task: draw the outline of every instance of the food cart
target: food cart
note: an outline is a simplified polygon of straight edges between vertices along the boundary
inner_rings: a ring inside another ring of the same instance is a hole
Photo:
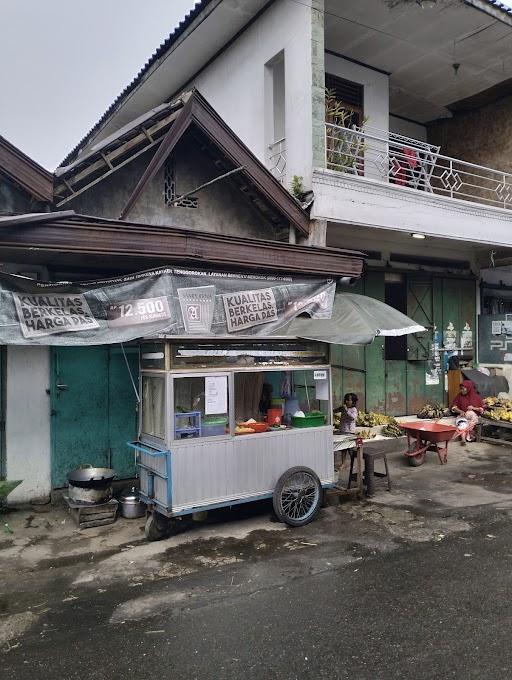
[[[166,340],[141,343],[140,353],[140,397],[139,440],[131,444],[136,451],[141,498],[148,506],[146,537],[156,541],[168,532],[171,518],[271,497],[277,517],[291,526],[301,526],[312,520],[321,505],[324,488],[334,487],[336,483],[333,459],[332,388],[327,345],[317,342],[295,341],[180,341]]]

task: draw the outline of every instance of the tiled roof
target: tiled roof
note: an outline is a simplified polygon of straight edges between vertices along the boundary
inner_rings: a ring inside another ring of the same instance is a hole
[[[504,11],[512,16],[512,7],[503,3],[498,0],[486,0],[487,3],[499,9]]]
[[[68,164],[79,150],[100,127],[121,102],[137,85],[152,65],[170,48],[189,26],[194,20],[207,6],[213,0],[198,0],[193,8],[178,25],[168,37],[157,49],[135,77],[116,98],[94,126],[91,129],[68,154],[60,165]]]

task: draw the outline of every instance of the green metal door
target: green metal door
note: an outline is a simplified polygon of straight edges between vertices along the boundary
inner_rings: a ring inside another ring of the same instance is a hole
[[[429,275],[412,275],[407,277],[407,315],[426,328],[425,332],[407,336],[407,407],[405,413],[416,414],[428,402],[435,402],[442,401],[443,393],[443,376],[439,376],[437,385],[427,385],[427,377],[428,363],[433,357],[434,327],[441,322],[441,315],[440,300],[434,300],[438,282]]]
[[[67,485],[66,474],[72,469],[82,464],[113,467],[121,478],[134,476],[134,461],[126,442],[136,437],[136,398],[121,350],[104,346],[92,347],[57,347],[52,350],[51,406],[52,410],[52,457],[51,468],[53,489]],[[127,355],[136,383],[138,374],[137,354],[130,351]]]
[[[385,411],[386,415],[395,416],[403,415],[406,413],[407,389],[407,365],[405,361],[395,360],[385,361]]]
[[[66,486],[66,473],[82,464],[104,467],[109,467],[108,419],[106,413],[108,409],[108,354],[103,347],[58,347],[53,349],[52,356],[51,412],[52,416],[52,484],[53,488]]]
[[[365,348],[366,372],[366,410],[384,413],[386,408],[386,384],[384,350],[384,339],[377,337],[373,342]],[[365,279],[365,295],[383,301],[385,296],[384,279],[384,273],[380,272],[368,272]]]

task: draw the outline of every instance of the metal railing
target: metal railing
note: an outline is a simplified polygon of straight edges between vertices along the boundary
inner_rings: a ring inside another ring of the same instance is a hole
[[[286,179],[286,139],[283,138],[273,143],[268,145],[267,162],[267,166],[271,173],[283,184],[285,183]]]
[[[332,123],[326,123],[326,168],[390,183],[422,191],[458,199],[506,208],[512,208],[512,174],[449,157],[439,153],[440,147],[390,132],[384,132],[368,126],[348,128],[341,127]]]

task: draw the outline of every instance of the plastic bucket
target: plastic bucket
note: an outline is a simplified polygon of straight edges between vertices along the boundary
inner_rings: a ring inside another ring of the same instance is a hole
[[[267,422],[270,426],[276,425],[280,425],[282,420],[282,408],[281,407],[277,408],[272,408],[268,409],[266,418]]]

